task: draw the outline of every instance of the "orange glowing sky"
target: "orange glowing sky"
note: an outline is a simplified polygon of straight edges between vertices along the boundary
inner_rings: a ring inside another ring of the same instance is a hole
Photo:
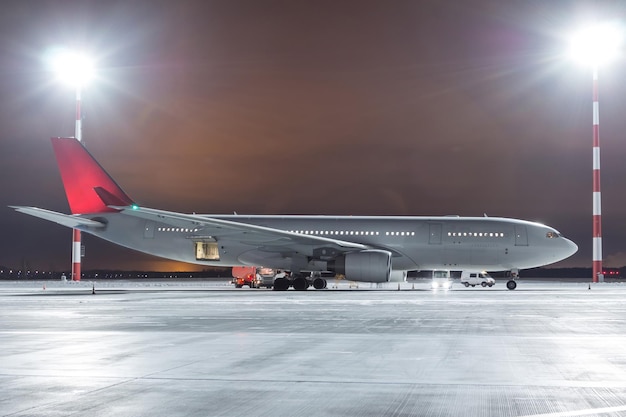
[[[6,205],[30,205],[68,212],[48,137],[73,135],[74,93],[52,82],[41,61],[44,50],[55,44],[83,45],[98,57],[99,79],[84,92],[84,134],[86,146],[131,197],[142,205],[176,211],[209,213],[426,215],[492,215],[540,221],[555,227],[578,244],[581,250],[563,266],[591,266],[591,80],[589,71],[576,67],[563,56],[565,33],[575,24],[590,17],[626,19],[626,6],[619,2],[523,1],[316,1],[85,1],[71,7],[69,2],[45,1],[40,2],[4,1],[0,7],[0,213],[0,265],[63,269],[70,259],[70,232],[62,227],[12,212]],[[626,199],[621,179],[626,178],[623,105],[625,95],[624,60],[602,70],[600,84],[604,242],[606,266],[626,265],[626,222],[622,221]],[[86,237],[87,254],[83,268],[196,269],[189,265],[174,265]]]

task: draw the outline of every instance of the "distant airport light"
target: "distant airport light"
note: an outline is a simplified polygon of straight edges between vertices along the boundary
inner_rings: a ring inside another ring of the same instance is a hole
[[[574,33],[570,39],[570,55],[577,61],[584,65],[592,66],[596,67],[605,64],[618,57],[620,53],[620,49],[623,39],[623,33],[621,29],[618,25],[611,23],[605,23],[586,27]]]
[[[93,59],[83,52],[73,51],[63,49],[51,53],[50,60],[50,67],[55,73],[58,79],[65,84],[75,88],[84,88],[95,76],[95,67]]]

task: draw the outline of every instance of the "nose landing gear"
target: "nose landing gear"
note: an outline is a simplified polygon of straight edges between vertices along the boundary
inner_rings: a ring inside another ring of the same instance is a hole
[[[511,279],[507,282],[506,286],[508,290],[515,290],[517,286],[515,279],[517,279],[519,274],[519,270],[518,269],[514,269],[510,271],[510,277]]]

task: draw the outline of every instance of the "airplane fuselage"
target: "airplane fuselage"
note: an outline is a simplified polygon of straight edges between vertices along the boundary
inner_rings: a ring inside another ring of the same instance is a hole
[[[480,217],[462,217],[334,216],[270,216],[212,215],[207,217],[281,230],[289,233],[357,243],[392,252],[392,270],[439,269],[461,270],[470,269],[494,271],[531,268],[559,261],[575,252],[577,246],[552,228],[541,224],[515,219]],[[139,219],[114,213],[87,217],[100,221],[106,219],[107,226],[103,229],[83,229],[88,232],[115,243],[147,253],[184,262],[212,266],[261,265],[279,269],[293,269],[294,256],[285,256],[281,241],[260,241],[252,235],[247,242],[239,233],[231,239],[226,232],[218,238],[203,232],[203,228],[177,227],[156,221]],[[302,269],[313,270],[326,270],[326,261],[334,257],[332,253],[323,254],[318,250],[304,248],[297,253],[306,259]],[[210,242],[218,252],[212,257],[198,256],[197,242]]]

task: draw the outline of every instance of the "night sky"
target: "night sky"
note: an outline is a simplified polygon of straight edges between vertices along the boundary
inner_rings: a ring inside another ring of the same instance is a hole
[[[592,195],[592,136],[591,71],[567,60],[565,36],[582,21],[610,18],[626,21],[625,2],[525,1],[372,1],[356,0],[274,1],[252,0],[192,1],[2,1],[0,8],[0,266],[63,270],[71,265],[71,230],[12,211],[6,205],[30,205],[69,213],[49,137],[74,135],[74,91],[55,82],[42,61],[47,49],[61,45],[84,47],[97,57],[99,79],[84,92],[84,142],[90,151],[134,200],[144,206],[183,212],[256,214],[427,215],[498,216],[520,218],[552,225],[579,245],[579,254],[555,266],[591,267]],[[617,267],[626,265],[626,116],[626,58],[600,71],[600,121],[604,265]],[[86,248],[83,268],[192,270],[198,267],[160,260],[83,235]]]

